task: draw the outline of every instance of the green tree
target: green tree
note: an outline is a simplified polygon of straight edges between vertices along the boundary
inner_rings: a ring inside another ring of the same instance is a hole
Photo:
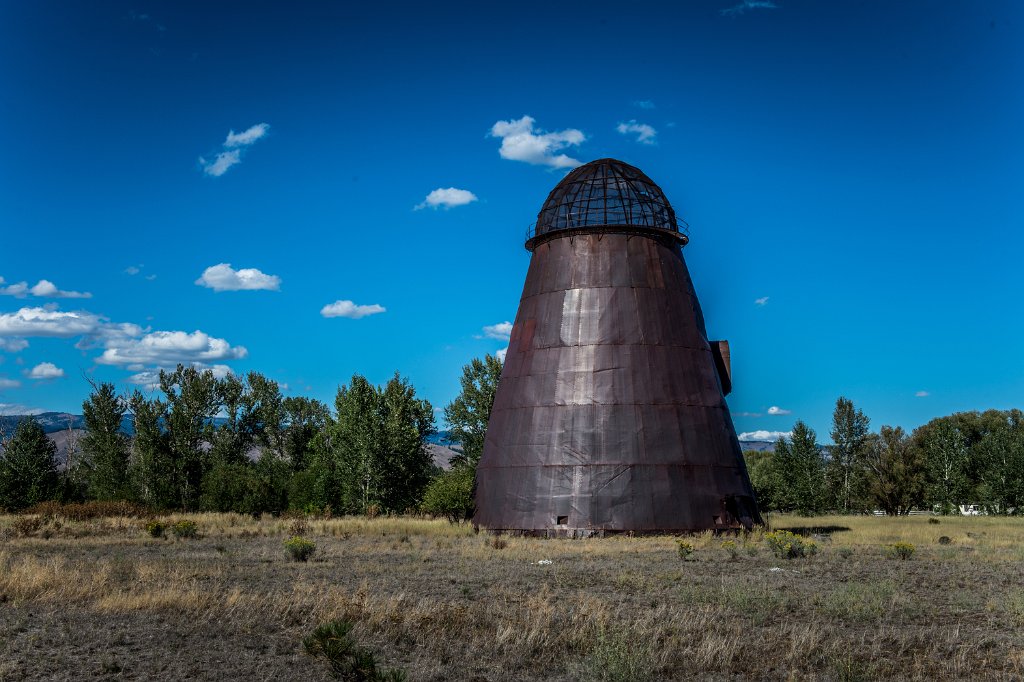
[[[912,435],[914,446],[920,449],[924,456],[926,471],[926,499],[929,505],[938,506],[943,514],[958,513],[958,505],[967,501],[970,488],[968,475],[969,449],[967,437],[950,418],[938,418],[917,429]]]
[[[149,399],[136,389],[128,401],[133,425],[131,477],[137,498],[150,506],[161,509],[177,506],[177,472],[168,437],[162,426],[166,415],[166,404],[158,399]]]
[[[924,458],[921,449],[915,446],[901,427],[882,426],[878,435],[872,434],[861,452],[860,460],[865,472],[867,493],[870,501],[888,515],[904,515],[923,500],[926,479]]]
[[[212,421],[219,409],[220,404],[217,393],[218,383],[211,370],[201,370],[179,364],[173,372],[161,371],[159,381],[161,390],[166,397],[167,411],[164,422],[168,440],[176,471],[176,503],[187,510],[195,508],[199,500],[203,475],[209,467],[206,445],[211,442],[214,430]]]
[[[815,432],[800,420],[795,423],[789,443],[781,437],[777,442],[773,458],[775,474],[777,503],[779,509],[783,511],[792,511],[802,515],[810,515],[824,510],[826,495],[823,457],[817,444]]]
[[[449,425],[452,439],[462,445],[462,452],[452,459],[452,464],[467,463],[475,467],[482,454],[487,427],[503,365],[495,356],[486,355],[483,360],[476,358],[463,367],[462,377],[460,378],[461,392],[458,397],[445,407],[444,412],[445,419]]]
[[[117,394],[112,383],[102,383],[95,386],[82,407],[86,433],[80,443],[84,459],[83,465],[87,472],[88,492],[90,497],[102,500],[122,500],[132,498],[129,475],[130,453],[128,436],[122,431],[122,423],[127,410],[126,402]]]
[[[1015,409],[1001,413],[1001,418],[989,420],[989,428],[976,447],[981,467],[981,482],[980,489],[989,511],[1001,514],[1024,514],[1024,413]]]
[[[843,396],[837,400],[833,415],[833,425],[831,433],[833,445],[830,449],[826,472],[829,489],[830,504],[844,513],[850,512],[854,507],[854,498],[860,472],[858,468],[859,454],[864,447],[869,433],[869,420],[861,410],[855,408],[853,402]]]
[[[758,506],[762,511],[778,510],[778,499],[777,480],[775,468],[774,455],[771,451],[759,451],[750,450],[742,452],[750,480],[755,492]]]
[[[354,375],[349,385],[340,388],[335,401],[336,416],[315,439],[311,469],[316,505],[330,507],[336,511],[363,513],[372,508],[390,512],[401,512],[417,506],[432,469],[432,462],[425,446],[426,437],[433,431],[433,410],[428,401],[417,399],[412,385],[396,374],[384,388],[375,387],[362,376]]]
[[[59,483],[56,458],[57,448],[54,442],[48,438],[42,426],[34,418],[30,417],[20,421],[0,454],[0,506],[9,510],[19,510],[57,496]]]
[[[317,400],[303,397],[289,397],[284,399],[283,406],[286,419],[286,425],[284,437],[284,449],[285,457],[294,472],[303,471],[308,465],[316,435],[326,427],[330,416],[329,408],[323,403]]]

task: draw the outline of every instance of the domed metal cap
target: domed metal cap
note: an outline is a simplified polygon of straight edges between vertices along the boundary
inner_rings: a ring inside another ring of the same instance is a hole
[[[539,213],[534,235],[538,236],[556,230],[593,227],[632,227],[661,229],[679,232],[675,213],[660,187],[637,168],[618,160],[607,158],[590,162],[573,170],[552,190]]]

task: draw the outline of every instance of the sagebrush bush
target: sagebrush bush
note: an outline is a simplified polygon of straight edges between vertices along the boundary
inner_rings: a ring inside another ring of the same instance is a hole
[[[729,555],[730,560],[734,561],[738,559],[739,555],[739,549],[736,542],[733,540],[726,540],[722,542],[721,548]]]
[[[198,525],[195,521],[187,520],[179,520],[172,525],[171,529],[175,536],[179,538],[195,538],[198,534]]]
[[[309,654],[316,657],[324,657],[328,662],[335,677],[354,682],[403,682],[406,678],[405,672],[397,669],[385,671],[379,668],[371,651],[356,644],[350,636],[353,623],[346,620],[336,620],[319,626],[303,642],[304,649]]]
[[[683,540],[677,540],[677,550],[679,558],[685,561],[689,560],[691,556],[694,552],[694,548],[692,544]]]
[[[911,558],[917,549],[912,543],[906,542],[897,542],[887,547],[886,554],[891,558],[902,560],[907,560]]]
[[[158,520],[154,519],[146,522],[144,526],[145,531],[152,537],[157,538],[162,537],[166,529],[166,525]]]
[[[305,562],[309,559],[316,550],[316,543],[300,536],[293,536],[284,542],[284,546],[288,554],[294,561]]]
[[[774,555],[779,558],[790,559],[813,556],[818,550],[817,544],[813,541],[785,530],[779,530],[765,534],[764,538]]]
[[[29,537],[40,530],[44,524],[43,518],[36,516],[20,516],[13,521],[12,528],[16,536]]]

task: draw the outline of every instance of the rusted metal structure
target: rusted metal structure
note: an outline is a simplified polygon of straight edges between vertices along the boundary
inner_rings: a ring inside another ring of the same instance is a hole
[[[749,527],[761,521],[725,398],[732,384],[728,343],[708,341],[703,316],[680,248],[689,242],[662,190],[637,168],[613,159],[600,159],[573,170],[551,191],[525,244],[532,256],[490,419],[483,454],[477,469],[475,523],[489,530],[575,536],[621,532],[676,532]]]

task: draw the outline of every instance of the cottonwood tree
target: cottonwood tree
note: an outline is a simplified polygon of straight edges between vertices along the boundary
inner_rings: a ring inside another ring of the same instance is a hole
[[[883,426],[878,433],[870,436],[860,456],[860,461],[865,471],[866,489],[870,500],[888,515],[904,515],[923,500],[926,482],[923,452],[914,445],[909,437],[901,427]]]
[[[853,402],[844,397],[839,397],[835,405],[831,435],[833,442],[826,470],[831,502],[837,509],[845,513],[850,512],[854,506],[854,498],[858,480],[858,457],[866,442],[869,434],[869,420],[861,410],[855,408]]]
[[[353,376],[349,385],[339,388],[335,403],[336,417],[330,421],[316,440],[311,468],[315,502],[321,506],[330,505],[333,510],[361,513],[374,509],[387,512],[402,512],[418,504],[432,468],[431,459],[425,447],[426,438],[433,430],[433,410],[428,401],[417,399],[412,385],[397,374],[383,388],[375,387],[360,375]]]
[[[981,488],[989,511],[1002,514],[1024,514],[1024,413],[1015,409],[1003,413],[999,421],[991,420],[992,427],[985,434],[976,447],[981,464]]]
[[[969,449],[967,437],[953,421],[947,418],[939,418],[915,430],[912,436],[915,445],[923,452],[926,470],[926,497],[929,505],[938,506],[942,514],[956,513],[958,505],[967,501],[970,484],[968,475]]]
[[[177,483],[178,473],[167,433],[162,429],[167,412],[167,405],[159,399],[146,397],[141,391],[136,390],[128,400],[133,429],[132,446],[132,459],[130,469],[131,479],[138,499],[148,505],[160,509],[177,506]]]
[[[461,392],[458,397],[445,407],[444,412],[445,419],[449,425],[452,439],[462,445],[462,452],[451,460],[451,465],[468,464],[475,468],[482,454],[488,423],[503,365],[496,357],[488,354],[483,359],[475,358],[468,364],[464,366],[460,380]]]
[[[164,422],[168,440],[176,472],[176,502],[187,510],[196,508],[200,494],[203,476],[208,468],[208,459],[205,446],[211,441],[214,428],[212,422],[218,411],[217,387],[218,383],[211,370],[201,370],[179,364],[173,372],[161,371],[159,377],[159,386],[166,399],[167,409]]]
[[[59,479],[57,468],[57,448],[55,443],[47,437],[43,427],[31,416],[19,422],[0,455],[0,506],[13,512],[53,498],[58,494]]]
[[[804,515],[810,515],[824,510],[826,495],[823,457],[816,441],[816,433],[800,420],[794,424],[792,435],[789,442],[781,438],[777,442],[772,460],[775,473],[776,503],[781,511],[791,511]]]

